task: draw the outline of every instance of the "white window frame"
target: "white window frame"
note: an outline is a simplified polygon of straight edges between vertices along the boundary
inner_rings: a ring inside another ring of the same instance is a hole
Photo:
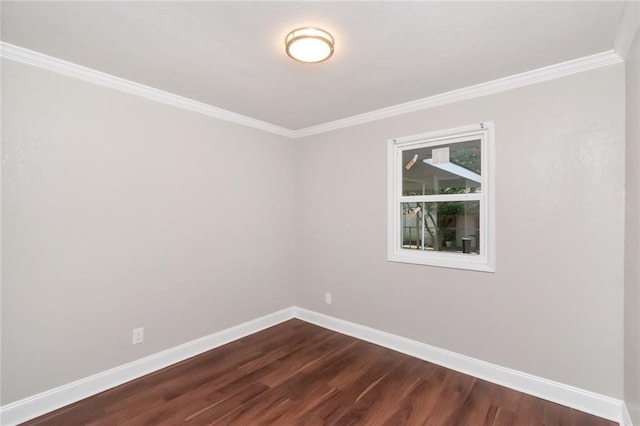
[[[392,139],[388,140],[388,261],[488,272],[495,272],[496,257],[495,248],[495,175],[494,126],[492,122],[483,123]],[[475,255],[427,250],[406,249],[402,247],[401,203],[412,202],[440,202],[443,201],[480,201],[480,255]],[[402,151],[431,146],[435,147],[459,141],[477,140],[481,140],[481,192],[477,193],[402,196]]]

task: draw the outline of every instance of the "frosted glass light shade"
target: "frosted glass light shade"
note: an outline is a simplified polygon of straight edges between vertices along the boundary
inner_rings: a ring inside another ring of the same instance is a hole
[[[296,60],[302,62],[311,63],[322,62],[332,56],[334,49],[334,39],[329,33],[321,29],[309,27],[292,30],[285,38],[286,51],[287,55]]]

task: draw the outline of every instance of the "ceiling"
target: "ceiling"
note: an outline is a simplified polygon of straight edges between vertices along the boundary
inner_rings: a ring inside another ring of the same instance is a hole
[[[182,96],[255,119],[296,130],[337,120],[612,49],[623,6],[622,2],[317,2],[178,2],[22,2],[2,1],[2,41]],[[289,59],[284,51],[284,38],[289,31],[301,26],[318,26],[330,32],[336,40],[334,57],[319,64],[302,64]]]

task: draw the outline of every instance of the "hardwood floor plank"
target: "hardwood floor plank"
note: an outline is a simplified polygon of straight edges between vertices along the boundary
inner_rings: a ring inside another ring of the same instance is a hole
[[[400,362],[400,359],[391,360],[387,359],[382,359],[378,362],[372,362],[372,358],[365,355],[360,364],[366,366],[362,372],[358,376],[349,375],[344,378],[351,381],[338,384],[334,384],[339,391],[332,395],[322,404],[313,409],[309,414],[308,418],[317,418],[321,419],[328,424],[335,424],[339,418],[346,414],[356,402],[359,397],[374,383],[380,380],[387,375],[390,369],[394,368],[396,364]]]
[[[261,383],[253,382],[242,387],[236,392],[231,393],[224,398],[188,416],[184,420],[188,422],[195,420],[195,424],[216,424],[222,421],[227,417],[239,410],[245,405],[253,400],[258,396],[266,392],[269,388]]]
[[[222,423],[228,425],[269,424],[273,424],[275,420],[283,415],[291,409],[293,402],[281,391],[274,389],[273,391],[267,392],[257,396],[251,403],[245,405],[228,416]]]
[[[394,414],[397,408],[398,401],[402,401],[415,387],[419,381],[415,375],[415,371],[419,363],[417,360],[407,357],[387,374],[375,381],[363,392],[357,397],[352,409],[338,420],[338,424],[371,424],[375,421],[381,424]],[[394,389],[394,392],[389,392],[390,389]]]
[[[274,387],[287,380],[298,372],[304,369],[308,371],[312,370],[314,364],[328,362],[342,354],[342,352],[349,350],[349,345],[354,343],[345,336],[334,333],[326,338],[315,341],[309,341],[306,347],[301,348],[278,360],[278,365],[274,367],[273,372],[262,378],[262,382],[270,387]]]
[[[395,408],[395,410],[383,424],[384,426],[406,425],[410,426],[423,424],[428,417],[428,413],[432,412],[434,398],[431,397],[433,393],[433,387],[429,385],[428,381],[421,377],[415,383],[412,389],[400,403]]]
[[[297,320],[290,320],[71,405],[26,423],[30,425],[133,425],[304,425],[358,425],[511,426],[530,425],[611,426],[615,423],[500,386]]]
[[[477,379],[474,384],[467,398],[462,406],[456,422],[460,425],[481,425],[490,426],[495,424],[500,410],[500,406],[496,405],[496,401],[504,401],[505,405],[512,406],[519,402],[518,395],[504,387],[483,380]]]
[[[510,426],[520,424],[516,415],[516,414],[508,409],[501,407],[499,407],[493,426]]]
[[[455,425],[458,417],[462,414],[461,409],[476,379],[470,376],[447,370],[445,377],[439,388],[439,392],[436,396],[436,402],[433,410],[424,424],[431,425],[437,426],[444,425]]]

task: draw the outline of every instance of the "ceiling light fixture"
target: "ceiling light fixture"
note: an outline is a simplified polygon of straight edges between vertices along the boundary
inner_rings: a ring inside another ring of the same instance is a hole
[[[285,37],[286,53],[293,59],[301,62],[310,63],[315,63],[324,61],[332,56],[334,49],[334,39],[329,33],[321,29],[312,27],[304,27],[292,31]]]

